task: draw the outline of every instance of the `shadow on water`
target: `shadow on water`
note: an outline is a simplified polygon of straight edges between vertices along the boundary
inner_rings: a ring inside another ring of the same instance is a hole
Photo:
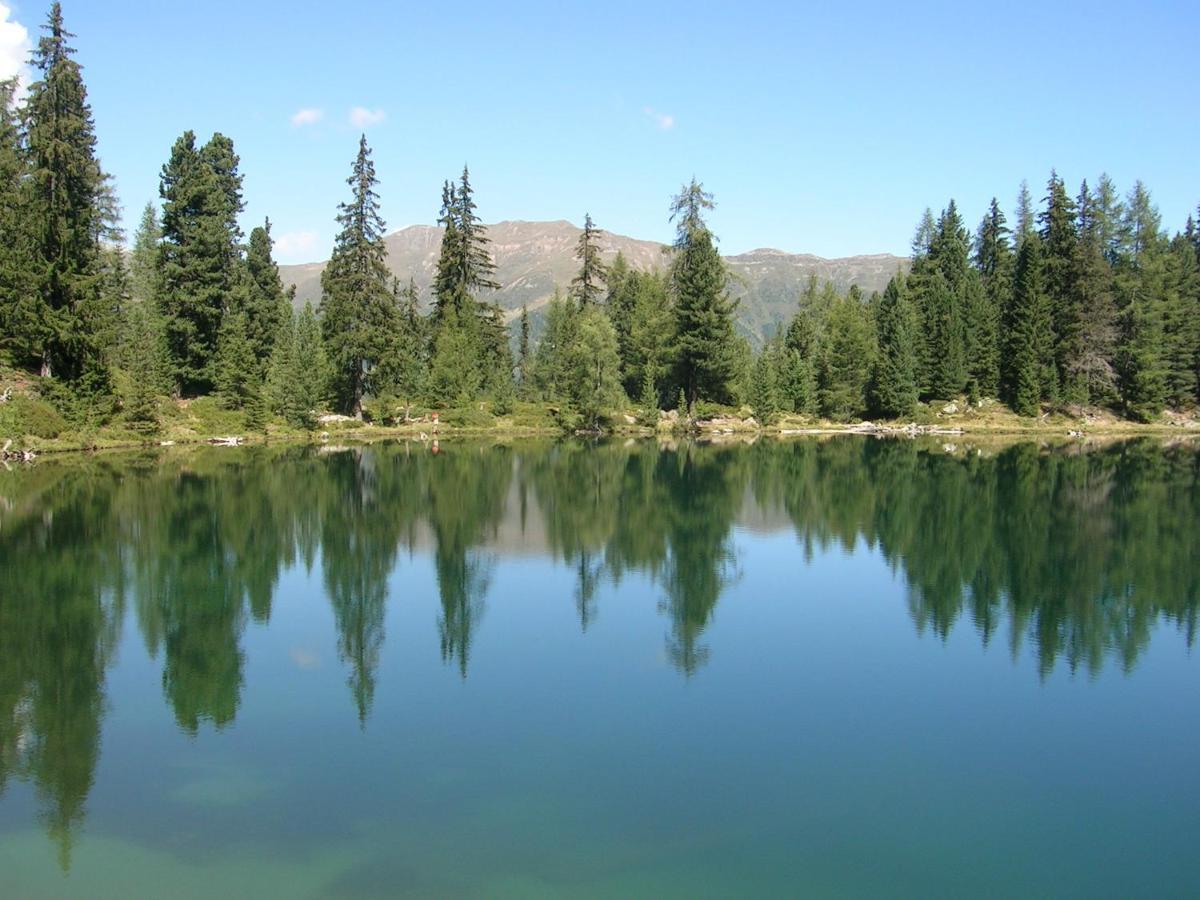
[[[1058,663],[1094,674],[1109,660],[1131,672],[1160,621],[1175,624],[1193,642],[1200,596],[1200,452],[1143,441],[1063,452],[1024,443],[992,453],[947,454],[909,442],[846,438],[748,447],[548,444],[507,447],[449,445],[436,457],[417,445],[378,445],[325,453],[301,447],[50,461],[23,472],[0,473],[0,794],[11,778],[31,783],[64,869],[92,787],[105,708],[105,681],[127,609],[132,609],[146,650],[161,665],[163,697],[186,734],[234,723],[246,675],[242,639],[248,620],[267,624],[282,571],[320,565],[352,701],[364,729],[371,715],[391,577],[402,551],[431,555],[442,608],[433,627],[443,660],[466,679],[494,571],[514,542],[560,561],[575,574],[574,600],[583,632],[602,615],[597,589],[634,574],[657,585],[669,661],[690,678],[715,652],[703,638],[723,592],[740,576],[734,526],[795,532],[797,579],[819,548],[873,546],[903,576],[914,627],[943,639],[965,619],[985,644],[1005,639],[1015,655],[1027,644],[1043,677]]]

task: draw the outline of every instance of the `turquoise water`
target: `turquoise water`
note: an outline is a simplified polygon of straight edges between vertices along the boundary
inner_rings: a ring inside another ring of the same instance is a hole
[[[1200,600],[1200,452],[1145,441],[1100,448],[967,448],[845,438],[754,446],[556,445],[392,444],[353,448],[238,448],[53,460],[0,474],[0,897],[265,897],[1194,896],[1200,892],[1200,673],[1193,648]]]

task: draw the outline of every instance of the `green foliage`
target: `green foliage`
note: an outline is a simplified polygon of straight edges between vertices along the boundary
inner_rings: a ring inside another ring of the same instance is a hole
[[[386,352],[383,344],[396,327],[399,313],[393,292],[389,288],[389,274],[385,263],[384,222],[379,213],[379,199],[375,189],[378,182],[370,150],[363,134],[348,183],[351,188],[351,200],[340,205],[337,220],[341,227],[329,262],[322,274],[322,294],[320,316],[335,405],[342,413],[361,418],[363,397],[370,390],[373,374]]]
[[[181,392],[188,395],[207,392],[215,386],[213,367],[224,311],[243,282],[238,240],[242,236],[236,220],[243,207],[238,160],[231,140],[217,132],[204,147],[197,148],[193,131],[187,131],[176,141],[160,176],[160,194],[163,200],[162,235],[158,253],[158,302],[165,324],[175,380]]]
[[[465,323],[460,319],[458,306],[448,305],[445,309],[435,335],[427,389],[428,396],[435,404],[452,405],[468,401],[481,393],[483,388],[482,376],[478,364],[480,356],[477,318],[469,312]]]
[[[162,230],[155,206],[151,203],[146,203],[134,239],[134,243],[130,256],[130,287],[132,299],[144,303],[157,303],[158,262],[159,246],[162,236]]]
[[[218,340],[218,352],[212,368],[217,395],[228,409],[242,409],[258,395],[260,386],[258,367],[247,332],[247,323],[245,315],[239,311],[227,314],[224,318]]]
[[[659,273],[628,270],[622,256],[613,265],[607,304],[607,310],[617,334],[623,386],[630,396],[638,394],[647,373],[657,383],[664,383],[670,374],[672,365],[672,335],[675,324],[669,285],[665,277]]]
[[[846,421],[860,415],[866,408],[867,390],[873,368],[876,349],[874,324],[871,320],[869,308],[856,296],[852,295],[838,300],[830,311],[826,328],[827,339],[822,346],[819,370],[819,388],[820,408],[823,415],[836,421]]]
[[[903,275],[898,274],[890,280],[880,300],[876,317],[878,354],[871,383],[872,406],[883,415],[894,418],[910,417],[918,400],[917,377],[917,365],[916,316],[907,295],[906,284]]]
[[[760,423],[764,425],[770,424],[776,419],[781,407],[781,394],[778,383],[780,349],[772,342],[754,359],[750,389],[749,402]]]
[[[1008,403],[1021,416],[1032,416],[1038,414],[1041,400],[1048,398],[1056,381],[1053,352],[1052,313],[1043,282],[1042,240],[1033,233],[1023,241],[1018,254],[1014,298],[1007,327],[1008,347],[1005,382]]]
[[[13,103],[17,84],[16,78],[0,82],[0,233],[5,237],[0,243],[0,348],[23,364],[40,358],[41,340],[41,303],[34,286],[34,257],[32,223],[28,208],[30,200],[26,187],[28,165],[18,115]]]
[[[521,399],[528,399],[531,391],[531,375],[532,363],[530,339],[530,324],[527,307],[523,304],[519,324],[517,371],[517,383]]]
[[[31,62],[39,78],[30,87],[24,110],[28,167],[22,182],[26,194],[22,212],[30,220],[32,291],[11,310],[7,324],[18,331],[17,348],[39,359],[42,376],[56,375],[78,383],[71,389],[77,397],[96,397],[106,389],[107,376],[101,373],[103,346],[98,333],[109,323],[101,304],[100,239],[109,234],[112,216],[106,179],[95,153],[95,129],[80,68],[67,41],[72,35],[64,29],[60,4],[54,3]]]
[[[246,320],[246,336],[259,373],[264,376],[272,353],[291,311],[291,305],[283,287],[278,268],[272,256],[273,241],[270,235],[270,222],[268,218],[263,226],[254,228],[250,234],[244,261],[245,271],[244,283],[238,293],[241,308]]]
[[[1084,354],[1081,296],[1076,288],[1079,253],[1075,203],[1066,192],[1062,179],[1053,171],[1047,188],[1046,209],[1039,217],[1041,228],[1043,281],[1050,308],[1054,340],[1057,395],[1070,402],[1079,402],[1086,399],[1086,387],[1079,378]]]
[[[468,170],[465,165],[458,183],[444,182],[439,224],[444,228],[434,281],[434,305],[432,317],[432,356],[431,396],[445,400],[453,396],[473,395],[485,390],[496,391],[498,380],[511,380],[513,368],[507,333],[499,306],[477,300],[478,292],[500,288],[494,279],[495,265],[488,248],[491,241],[477,214]],[[467,371],[451,372],[450,365],[465,366]],[[446,334],[451,327],[459,333]]]
[[[547,308],[544,331],[535,354],[533,366],[533,380],[538,396],[544,400],[557,401],[568,399],[570,394],[570,352],[577,338],[579,311],[577,305],[556,291]]]
[[[577,314],[573,340],[568,346],[565,363],[567,395],[587,428],[597,429],[602,417],[623,399],[619,378],[619,358],[615,331],[607,315],[594,304],[589,304]]]
[[[272,358],[264,396],[270,408],[293,427],[309,429],[315,426],[315,414],[323,399],[328,370],[319,323],[310,305],[306,305],[302,312],[289,318],[276,345]]]
[[[7,439],[28,436],[50,439],[56,438],[69,427],[67,421],[54,406],[42,399],[24,396],[16,396],[4,403],[0,404],[0,438]]]
[[[135,430],[144,433],[152,433],[158,430],[158,397],[168,391],[171,381],[164,328],[155,306],[150,301],[142,300],[131,305],[126,316],[121,356],[121,362],[128,376],[128,389],[123,398],[125,418]]]
[[[582,307],[597,302],[607,279],[607,266],[602,262],[599,242],[604,232],[594,226],[591,216],[587,214],[578,242],[575,257],[580,263],[580,270],[571,283],[571,295]]]
[[[733,315],[737,304],[727,293],[727,273],[713,236],[704,222],[703,211],[713,208],[712,198],[695,179],[674,198],[671,209],[677,232],[671,269],[671,283],[674,300],[675,322],[674,350],[676,376],[690,407],[697,399],[729,400],[735,371]]]
[[[376,392],[393,394],[404,399],[408,405],[424,393],[428,363],[426,353],[428,346],[425,333],[425,322],[418,312],[419,294],[415,282],[411,278],[409,284],[402,289],[398,280],[393,280],[392,296],[394,308],[391,315],[391,324],[379,336],[380,352],[376,370],[372,375],[372,387]]]
[[[969,374],[983,396],[994,397],[999,394],[1002,351],[1002,328],[1004,313],[1011,300],[1014,259],[1005,218],[994,197],[978,229],[975,245],[975,266],[982,282],[982,296],[974,291],[968,306]]]
[[[660,397],[654,378],[648,369],[643,376],[642,388],[639,397],[639,419],[641,424],[651,427],[656,427],[662,414],[659,407]]]

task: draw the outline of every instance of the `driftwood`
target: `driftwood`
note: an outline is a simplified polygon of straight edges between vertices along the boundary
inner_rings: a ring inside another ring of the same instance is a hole
[[[225,437],[217,437],[209,438],[207,442],[211,445],[218,446],[236,446],[242,444],[245,440],[240,436],[229,436]]]

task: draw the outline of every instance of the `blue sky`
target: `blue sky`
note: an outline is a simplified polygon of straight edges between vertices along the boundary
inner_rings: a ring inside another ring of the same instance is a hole
[[[102,160],[116,180],[128,224],[157,193],[158,173],[176,136],[190,127],[204,140],[215,130],[233,137],[244,177],[247,229],[269,214],[284,263],[325,258],[360,130],[373,145],[388,229],[435,220],[443,181],[469,162],[483,219],[581,219],[588,210],[601,228],[650,239],[669,240],[668,199],[694,173],[717,197],[711,223],[727,254],[766,246],[827,256],[906,251],[921,210],[955,198],[973,226],[994,193],[1010,212],[1022,177],[1040,198],[1051,166],[1073,186],[1106,170],[1124,191],[1139,177],[1149,186],[1170,229],[1179,229],[1200,200],[1200,118],[1196,114],[1195,40],[1200,31],[1200,3],[833,4],[676,2],[384,4],[345,0],[334,5],[214,0],[196,3],[64,0],[64,17],[75,38],[95,114]],[[14,21],[34,33],[49,2],[0,0],[0,66],[16,52]]]

